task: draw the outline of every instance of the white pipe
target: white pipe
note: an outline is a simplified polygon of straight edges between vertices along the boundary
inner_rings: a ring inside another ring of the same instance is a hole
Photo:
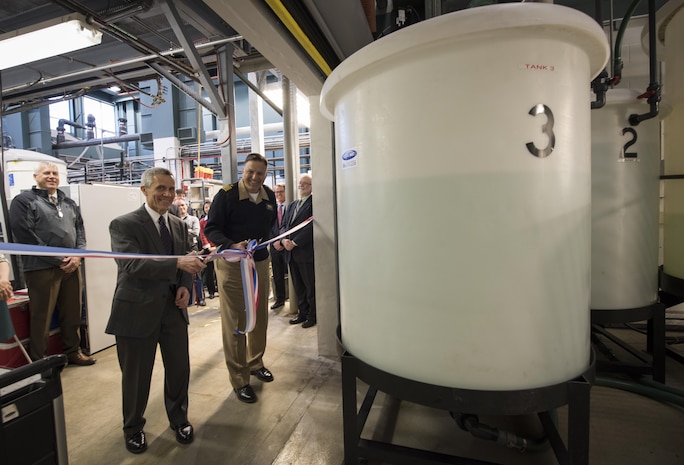
[[[266,133],[279,131],[283,130],[283,122],[277,122],[275,123],[269,123],[263,125],[263,132]],[[205,139],[217,139],[222,136],[220,130],[210,130],[205,132]],[[250,126],[246,126],[242,127],[236,128],[236,136],[246,135],[250,135]],[[307,126],[299,122],[299,128],[306,128]]]

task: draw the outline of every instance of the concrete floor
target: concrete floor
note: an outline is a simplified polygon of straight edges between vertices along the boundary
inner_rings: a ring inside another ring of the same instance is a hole
[[[120,374],[115,349],[109,348],[96,354],[97,364],[91,367],[66,367],[62,374],[69,460],[70,465],[124,465],[128,464],[215,465],[340,465],[344,459],[340,362],[317,356],[316,328],[306,329],[288,324],[289,312],[287,305],[278,313],[271,312],[266,365],[274,373],[275,381],[266,385],[255,379],[253,385],[259,397],[257,404],[245,404],[238,401],[232,392],[222,354],[217,298],[206,307],[191,307],[190,343],[192,372],[190,386],[189,418],[195,427],[195,442],[188,446],[179,445],[168,425],[163,406],[161,358],[157,360],[147,412],[146,432],[150,448],[141,455],[132,455],[125,449],[121,428]],[[680,465],[684,463],[684,409],[620,390],[594,386],[591,396],[590,441],[590,463],[594,465]],[[475,438],[458,428],[447,412],[396,400],[379,392],[371,411],[363,437],[470,458],[474,461],[454,461],[449,463],[470,464],[482,463],[546,465],[559,463],[550,449],[539,453],[523,453]],[[668,385],[684,390],[684,366],[668,358]],[[482,417],[484,423],[503,428],[520,423],[520,419]],[[558,410],[561,435],[566,438],[567,406]],[[536,418],[524,418],[528,432],[537,429]],[[644,338],[635,333],[623,331],[638,344]],[[359,403],[367,388],[358,381]],[[380,465],[374,461],[363,461],[370,465]]]

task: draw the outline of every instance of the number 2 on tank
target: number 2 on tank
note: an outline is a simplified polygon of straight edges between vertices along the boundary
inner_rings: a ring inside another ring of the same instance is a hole
[[[636,143],[638,137],[635,129],[631,127],[626,127],[622,129],[622,135],[630,134],[633,137],[625,143],[620,152],[619,161],[638,161],[638,152],[628,152],[629,148]]]
[[[543,104],[537,104],[529,110],[528,114],[535,117],[540,114],[544,114],[547,118],[546,123],[541,126],[541,130],[548,138],[548,142],[547,146],[541,149],[536,146],[533,142],[528,142],[526,146],[529,152],[533,155],[539,158],[544,158],[550,155],[555,146],[555,135],[553,131],[554,121],[553,113],[549,107]]]

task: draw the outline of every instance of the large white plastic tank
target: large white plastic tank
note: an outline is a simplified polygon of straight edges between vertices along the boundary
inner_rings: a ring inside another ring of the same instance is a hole
[[[684,51],[684,0],[669,0],[656,14],[657,59],[664,62],[664,80],[663,95],[671,106],[671,111],[663,123],[664,175],[684,175]],[[663,255],[663,270],[665,274],[684,280],[684,196],[684,179],[671,179],[664,182]],[[648,28],[644,28],[642,35],[642,43],[648,52]]]
[[[485,390],[510,390],[545,386],[571,379],[588,368],[590,353],[589,330],[590,254],[590,80],[604,68],[610,50],[599,24],[579,11],[551,4],[499,4],[451,13],[402,29],[358,51],[338,66],[323,85],[321,112],[335,122],[339,256],[342,343],[351,354],[370,365],[401,377],[441,386]]]
[[[658,295],[659,199],[660,193],[660,133],[659,118],[651,118],[632,128],[628,121],[630,114],[643,114],[649,112],[649,105],[643,100],[638,100],[639,91],[626,89],[613,89],[608,91],[606,106],[591,112],[592,130],[592,255],[591,308],[607,310],[639,308],[656,303]]]
[[[17,195],[24,190],[31,189],[35,184],[34,173],[39,164],[46,161],[53,163],[57,166],[60,178],[60,185],[67,185],[67,166],[64,161],[55,157],[28,150],[18,149],[4,149],[5,171],[6,194],[8,202]]]

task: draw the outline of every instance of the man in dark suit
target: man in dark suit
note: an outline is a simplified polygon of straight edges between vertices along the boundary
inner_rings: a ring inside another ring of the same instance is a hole
[[[302,324],[303,329],[316,325],[315,279],[314,266],[313,233],[313,224],[311,223],[280,242],[289,253],[289,264],[290,274],[297,297],[299,312],[296,318],[289,320],[290,324]],[[292,203],[288,208],[287,214],[288,228],[292,228],[301,223],[312,216],[312,195],[311,176],[302,174],[298,186],[300,200]]]
[[[123,428],[126,447],[132,454],[146,451],[147,443],[143,428],[145,424],[144,412],[147,404],[157,345],[160,346],[165,369],[164,398],[168,419],[179,443],[188,444],[194,440],[194,430],[187,417],[189,376],[190,372],[187,326],[189,322],[187,310],[192,276],[206,266],[196,255],[185,255],[191,248],[187,227],[183,221],[167,212],[174,199],[175,182],[171,172],[165,168],[155,167],[143,172],[141,189],[146,199],[145,204],[136,210],[113,220],[110,225],[112,252],[164,255],[183,255],[177,258],[161,259],[117,259],[118,273],[111,313],[106,332],[116,336],[117,353],[122,374],[123,412]]]
[[[284,306],[286,298],[286,291],[285,276],[287,273],[287,254],[284,248],[279,241],[270,245],[271,266],[273,278],[275,303],[270,308],[274,310]],[[276,210],[277,216],[272,228],[271,236],[275,237],[286,231],[286,220],[285,189],[285,184],[277,184],[274,191],[277,203]]]

